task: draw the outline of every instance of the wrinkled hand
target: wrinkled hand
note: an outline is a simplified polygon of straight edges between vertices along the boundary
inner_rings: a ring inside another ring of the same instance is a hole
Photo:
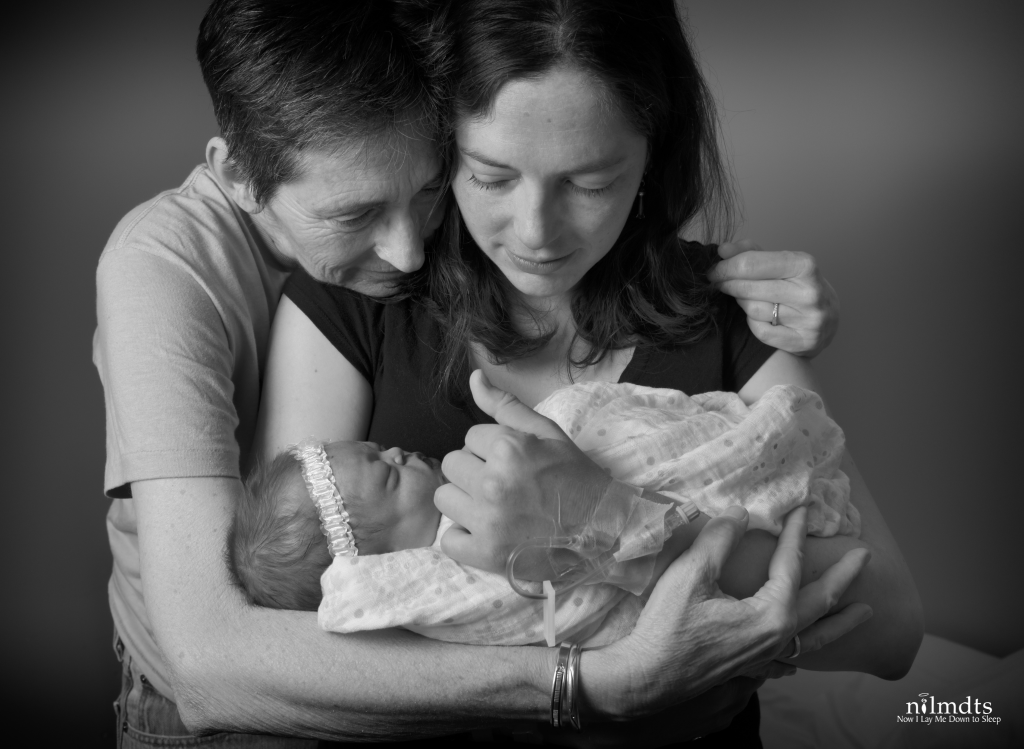
[[[781,251],[767,252],[749,240],[722,244],[718,254],[723,258],[710,272],[709,277],[725,293],[735,297],[748,316],[748,323],[755,336],[768,345],[800,356],[813,357],[826,348],[837,333],[839,321],[839,302],[837,294],[818,269],[814,257],[805,253]],[[775,302],[779,304],[778,326],[771,326]]]
[[[870,615],[870,607],[855,605],[822,620],[867,562],[869,554],[861,549],[850,551],[815,583],[800,589],[802,547],[806,531],[806,509],[800,508],[789,514],[769,567],[769,579],[754,596],[739,601],[724,594],[717,585],[722,568],[746,529],[748,515],[739,505],[707,523],[693,545],[668,568],[655,587],[631,635],[603,649],[584,652],[581,664],[582,681],[586,686],[589,705],[598,715],[626,720],[662,711],[740,675],[772,676],[785,672],[786,664],[772,663],[790,651],[793,634],[809,629],[816,621],[829,622],[813,633],[818,647],[850,630]]]
[[[522,540],[571,533],[586,525],[612,478],[588,458],[555,423],[533,411],[512,395],[492,386],[478,369],[470,378],[471,391],[478,406],[499,424],[475,425],[467,432],[465,448],[445,455],[441,468],[449,481],[435,492],[435,506],[457,524],[442,537],[442,549],[451,559],[478,568],[501,573],[510,553]],[[529,580],[552,579],[546,553],[520,555],[516,563],[516,577]]]
[[[870,552],[865,549],[850,552],[824,573],[821,578],[801,588],[797,603],[798,613],[798,633],[801,639],[801,654],[805,655],[821,648],[871,618],[873,611],[869,605],[855,602],[834,613],[830,613],[845,590],[850,585],[870,559]],[[773,662],[765,669],[753,669],[747,672],[747,676],[772,678],[778,675],[780,665],[799,665],[800,661],[786,659],[787,654],[794,652],[791,644],[787,644],[779,660]]]

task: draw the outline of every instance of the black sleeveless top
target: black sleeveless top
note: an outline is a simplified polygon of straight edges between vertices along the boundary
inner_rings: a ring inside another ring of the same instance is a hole
[[[432,379],[442,333],[436,323],[412,299],[388,303],[342,288],[320,284],[299,270],[288,281],[284,292],[363,376],[373,389],[373,407],[367,440],[388,446],[398,446],[439,458],[463,446],[466,431],[475,424],[494,422],[471,402],[454,404],[435,397]],[[620,382],[678,390],[691,394],[720,390],[738,391],[775,350],[756,339],[747,327],[745,314],[732,298],[719,294],[714,301],[714,328],[698,342],[666,349],[638,346],[620,378]]]

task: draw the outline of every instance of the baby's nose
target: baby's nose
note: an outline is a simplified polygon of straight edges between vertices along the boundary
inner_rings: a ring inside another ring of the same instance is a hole
[[[405,461],[405,452],[401,449],[397,447],[393,447],[382,452],[382,457],[398,465],[403,465]]]

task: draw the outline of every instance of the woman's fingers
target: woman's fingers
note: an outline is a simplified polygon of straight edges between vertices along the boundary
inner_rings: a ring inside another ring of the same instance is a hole
[[[737,505],[728,508],[723,515],[709,521],[701,531],[688,551],[683,553],[700,572],[695,582],[701,583],[701,594],[706,597],[713,597],[718,591],[718,581],[725,563],[738,544],[746,530],[749,517],[747,510],[741,506]],[[653,595],[657,593],[657,585]],[[691,564],[688,560],[687,567]]]
[[[801,631],[828,614],[837,603],[850,585],[858,576],[870,559],[870,551],[861,548],[849,551],[838,561],[830,567],[815,581],[801,588],[797,601],[797,631]]]
[[[463,449],[451,452],[444,456],[441,466],[442,472],[451,484],[444,485],[437,491],[453,484],[472,494],[474,487],[474,478],[480,475],[484,465],[484,461],[470,450]]]
[[[707,522],[689,548],[670,564],[652,591],[642,617],[651,617],[661,626],[673,618],[667,614],[663,620],[658,617],[659,607],[663,607],[668,611],[675,611],[682,601],[693,599],[701,601],[720,597],[718,582],[725,563],[739,543],[747,529],[749,514],[741,505],[728,508],[722,515]]]
[[[724,260],[728,259],[740,253],[751,250],[760,251],[760,246],[748,239],[744,239],[734,242],[727,242],[720,244],[717,251],[720,258]]]
[[[720,254],[724,259],[713,268],[708,277],[725,293],[735,297],[748,316],[752,331],[763,342],[794,354],[813,356],[827,346],[837,331],[839,316],[839,301],[835,291],[819,271],[812,256],[796,252],[766,252],[750,242],[721,245]],[[780,306],[777,326],[771,326],[776,303]]]
[[[504,563],[489,553],[490,549],[485,545],[478,543],[478,539],[474,539],[471,533],[465,529],[457,526],[451,526],[441,538],[441,550],[452,559],[462,564],[484,570],[499,572],[504,570]]]
[[[514,395],[492,385],[482,371],[478,369],[470,375],[470,389],[476,403],[480,409],[493,418],[500,425],[543,438],[565,440],[570,439],[555,423],[539,414],[524,404]],[[477,441],[483,436],[485,440],[491,433],[497,433],[493,430],[478,430]],[[465,443],[473,449],[468,435]]]
[[[775,660],[773,660],[759,666],[744,673],[743,676],[750,678],[763,679],[775,679],[796,674],[797,668],[793,665]]]
[[[769,323],[756,320],[748,319],[748,324],[752,333],[761,341],[767,345],[797,355],[805,355],[809,352],[817,349],[818,333],[782,326],[773,326]]]
[[[836,613],[822,618],[815,622],[798,633],[801,641],[801,655],[815,651],[846,634],[872,617],[873,611],[869,605],[859,602],[848,605]],[[799,657],[789,662],[783,656],[782,661],[799,665]]]
[[[510,550],[526,539],[556,534],[559,526],[573,533],[588,521],[612,479],[577,447],[554,422],[534,412],[513,396],[491,386],[479,370],[470,378],[473,395],[482,409],[504,423],[473,426],[467,433],[465,449],[445,455],[441,468],[450,483],[435,491],[435,505],[467,531],[451,534],[444,550],[457,561],[491,570],[501,570]],[[532,554],[517,563],[517,574],[524,579],[548,579],[551,570],[545,556]]]
[[[775,303],[785,304],[804,314],[817,309],[820,301],[820,290],[809,285],[792,280],[770,279],[772,280],[730,280],[719,285],[721,290],[737,299],[749,314],[750,310],[743,302],[761,302],[755,309],[764,310],[766,304],[770,316],[771,309]]]
[[[708,273],[711,282],[720,283],[732,280],[754,280],[787,279],[811,276],[817,272],[816,263],[813,256],[805,253],[784,251],[765,251],[749,240],[742,240],[736,243],[724,243],[719,250],[719,255],[724,258]]]
[[[805,507],[799,507],[788,514],[774,552],[769,563],[769,579],[761,589],[754,595],[755,599],[769,602],[787,612],[793,611],[797,600],[801,577],[802,552],[807,526],[806,519],[807,511]]]
[[[778,540],[776,550],[769,563],[769,577],[777,580],[793,587],[794,591],[798,589],[802,573],[801,569],[803,546],[807,530],[807,507],[798,507],[788,514]]]

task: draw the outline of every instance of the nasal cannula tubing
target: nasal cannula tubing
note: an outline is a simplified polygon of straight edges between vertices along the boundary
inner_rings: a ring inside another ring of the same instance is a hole
[[[523,588],[516,579],[513,573],[515,561],[523,551],[533,548],[555,548],[578,549],[583,546],[583,541],[579,536],[571,537],[561,537],[535,538],[523,542],[516,546],[510,554],[506,566],[506,575],[509,583],[513,590],[521,596],[532,599],[541,600],[548,597],[543,593],[533,593]],[[591,580],[602,572],[615,560],[613,555],[609,555],[605,561],[566,587],[561,587],[558,592],[564,594]]]
[[[567,548],[581,549],[585,544],[585,540],[578,536],[572,537],[558,537],[538,538],[530,539],[518,545],[510,554],[506,566],[506,574],[509,584],[516,593],[526,598],[545,601],[543,608],[543,631],[547,647],[554,647],[557,642],[555,626],[555,610],[556,592],[550,581],[543,581],[541,594],[533,593],[520,586],[513,573],[515,560],[523,550],[534,548]],[[608,554],[606,559],[592,570],[567,586],[562,588],[558,592],[564,594],[591,580],[604,571],[610,563],[615,561],[613,554]]]
[[[509,555],[506,565],[506,576],[511,587],[519,595],[530,599],[541,600],[552,598],[552,593],[544,592],[537,594],[529,592],[519,585],[513,573],[515,561],[521,552],[531,548],[559,548],[572,549],[579,552],[591,552],[595,550],[595,538],[578,536],[558,536],[529,539],[517,545]],[[586,582],[605,569],[614,559],[610,556],[605,562],[567,587],[563,587],[560,592],[565,593]],[[559,494],[557,505],[557,526],[561,527],[561,498]]]
[[[596,551],[594,537],[577,536],[560,536],[529,539],[517,545],[509,555],[506,565],[506,575],[511,588],[521,596],[532,599],[541,600],[547,597],[544,593],[533,593],[523,588],[514,576],[514,564],[519,555],[527,549],[570,549],[583,553]],[[614,555],[608,554],[603,562],[569,585],[559,589],[558,593],[567,593],[580,585],[588,582],[607,569],[615,560]],[[693,522],[701,513],[693,502],[687,501],[674,507],[683,523]]]
[[[556,591],[550,581],[544,580],[541,593],[534,593],[522,588],[514,574],[514,564],[519,555],[527,549],[570,549],[580,552],[588,551],[592,552],[597,551],[594,537],[577,536],[559,536],[529,539],[517,545],[509,555],[506,565],[506,577],[511,587],[518,595],[530,599],[546,601],[543,607],[543,626],[546,643],[550,648],[556,644],[556,636],[554,619]],[[567,593],[599,576],[616,560],[614,555],[606,552],[604,560],[576,580],[561,588],[557,592],[563,594]],[[684,523],[691,522],[699,516],[699,511],[695,504],[689,501],[674,508]]]

